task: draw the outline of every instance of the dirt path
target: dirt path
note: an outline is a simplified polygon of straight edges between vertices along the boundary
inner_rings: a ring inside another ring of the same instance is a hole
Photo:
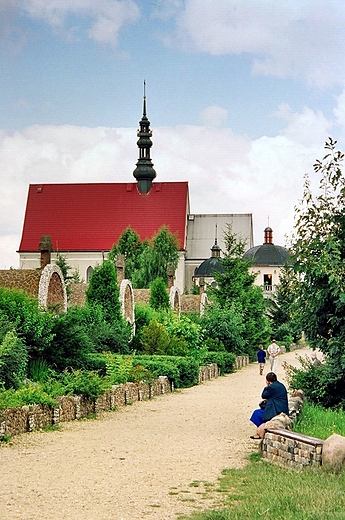
[[[79,421],[64,424],[59,431],[27,434],[0,448],[0,518],[28,520],[139,520],[143,519],[156,520],[176,519],[177,515],[209,507],[213,503],[203,498],[204,483],[215,483],[225,467],[242,467],[250,451],[256,450],[256,443],[249,438],[255,429],[248,419],[252,410],[257,406],[265,381],[258,373],[258,365],[252,364],[235,373],[192,388],[161,396],[147,402],[139,402],[115,412],[108,413],[97,420]],[[308,349],[279,356],[278,379],[284,381],[283,361],[297,365],[297,355],[310,354]]]

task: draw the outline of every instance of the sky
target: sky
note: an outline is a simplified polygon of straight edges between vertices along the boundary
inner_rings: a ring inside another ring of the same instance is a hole
[[[307,172],[317,184],[312,164],[324,155],[323,145],[329,136],[338,141],[338,147],[345,152],[345,3],[341,0],[311,0],[280,2],[268,0],[0,0],[0,162],[1,182],[0,225],[0,268],[19,267],[19,247],[29,183],[111,182],[134,182],[133,172],[138,156],[136,131],[142,115],[143,84],[146,80],[147,112],[153,133],[151,155],[158,181],[189,181],[191,213],[252,213],[255,245],[262,244],[267,224],[273,229],[273,243],[284,246],[293,229],[295,207],[302,198],[304,177]]]

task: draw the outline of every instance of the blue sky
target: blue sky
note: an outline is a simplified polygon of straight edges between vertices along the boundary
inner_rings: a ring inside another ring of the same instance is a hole
[[[136,131],[142,112],[143,79],[147,84],[147,108],[153,134],[152,157],[159,181],[189,180],[191,209],[195,213],[253,213],[255,244],[263,242],[263,230],[268,222],[274,231],[274,242],[283,246],[292,229],[294,208],[302,194],[303,176],[307,171],[313,176],[312,165],[316,158],[322,157],[324,142],[330,134],[344,151],[345,99],[345,4],[340,0],[312,0],[281,2],[274,0],[84,0],[2,0],[0,6],[0,157],[3,195],[0,210],[0,268],[18,267],[18,250],[29,182],[130,182],[137,158]]]

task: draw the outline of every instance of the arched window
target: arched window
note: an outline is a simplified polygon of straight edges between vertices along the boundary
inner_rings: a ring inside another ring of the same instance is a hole
[[[93,272],[93,267],[89,266],[87,269],[86,274],[86,279],[87,283],[89,283]]]

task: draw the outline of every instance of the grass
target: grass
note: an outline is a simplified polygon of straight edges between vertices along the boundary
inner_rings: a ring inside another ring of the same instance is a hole
[[[342,410],[337,410],[325,409],[319,406],[309,403],[305,403],[304,405],[299,419],[294,426],[294,431],[307,435],[323,439],[327,438],[334,433],[345,436],[345,412]]]
[[[345,474],[334,474],[319,470],[304,469],[300,471],[279,467],[261,459],[255,462],[251,461],[242,469],[232,469],[224,470],[217,491],[221,497],[222,509],[195,513],[190,516],[180,516],[179,519],[202,520],[250,520],[262,518],[266,520],[344,520],[345,496],[344,492],[345,480]]]
[[[248,464],[242,469],[230,469],[224,470],[218,488],[212,490],[212,494],[218,493],[217,503],[221,504],[217,509],[194,513],[190,516],[180,516],[179,520],[251,520],[255,519],[276,520],[345,520],[345,495],[343,491],[345,484],[345,471],[339,472],[328,472],[321,468],[317,469],[306,468],[299,470],[280,467],[262,459],[260,452],[250,454]],[[306,402],[299,419],[295,425],[294,431],[307,435],[324,439],[335,433],[345,436],[345,412],[341,410],[326,410],[321,407]]]

